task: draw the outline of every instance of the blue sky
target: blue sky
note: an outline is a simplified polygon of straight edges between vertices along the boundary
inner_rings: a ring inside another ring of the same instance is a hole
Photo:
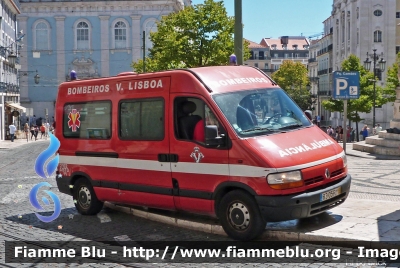
[[[302,35],[306,37],[323,32],[323,21],[327,19],[331,14],[333,0],[242,0],[242,19],[244,26],[243,37],[254,42],[259,43],[264,38],[269,37],[276,38],[282,36],[298,36]],[[235,16],[234,4],[235,0],[223,0],[224,4],[229,16]],[[192,5],[200,4],[204,3],[204,0],[192,0]]]

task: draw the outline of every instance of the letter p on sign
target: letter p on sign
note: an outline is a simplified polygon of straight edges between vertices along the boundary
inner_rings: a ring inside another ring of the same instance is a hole
[[[336,81],[336,94],[337,96],[341,95],[339,91],[346,90],[348,86],[348,81],[347,83],[346,79],[337,78]]]

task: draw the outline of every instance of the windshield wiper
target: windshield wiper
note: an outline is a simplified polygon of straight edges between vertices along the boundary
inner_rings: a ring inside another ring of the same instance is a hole
[[[279,130],[286,129],[293,129],[304,126],[301,124],[291,124],[293,125],[289,125],[279,128]]]
[[[269,128],[254,127],[254,128],[249,129],[241,131],[243,133],[254,131],[260,131],[264,130],[273,131],[273,129]]]

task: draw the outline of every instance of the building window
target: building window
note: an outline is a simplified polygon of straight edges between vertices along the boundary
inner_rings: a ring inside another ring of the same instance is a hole
[[[258,68],[259,67],[257,62],[256,64],[255,62],[254,66]]]
[[[380,10],[376,10],[372,13],[376,16],[381,16],[382,15],[382,11]]]
[[[265,63],[264,66],[265,69],[268,69],[268,63]]]
[[[63,133],[65,138],[92,139],[111,139],[111,103],[110,101],[96,101],[94,102],[72,103],[67,103],[64,107],[63,111],[64,111],[62,126],[63,126]]]
[[[295,53],[294,56],[295,58],[299,58],[299,54],[297,53]]]
[[[120,103],[119,112],[120,122],[119,135],[122,140],[164,140],[164,103],[163,99],[141,99],[139,100],[128,100]]]
[[[127,47],[127,27],[124,21],[119,21],[115,23],[114,28],[114,43],[115,41],[114,47],[117,49],[122,49]]]
[[[359,29],[357,29],[357,46],[359,43]]]
[[[82,21],[78,23],[76,27],[76,48],[79,50],[86,50],[90,49],[90,41],[89,43],[90,37],[89,26],[87,22]]]
[[[374,42],[382,42],[382,32],[378,30],[374,32]]]
[[[289,54],[288,53],[284,53],[284,58],[286,58],[284,59],[289,58]]]
[[[347,40],[350,41],[350,20],[348,20],[348,26],[347,33],[348,31],[348,36]]]
[[[274,58],[278,58],[278,53],[274,53],[273,56],[274,54]]]
[[[35,32],[34,38],[35,50],[49,50],[49,26],[46,22],[42,21],[40,21],[34,26]]]
[[[396,56],[400,51],[400,46],[396,46]]]
[[[400,18],[400,12],[396,12],[396,18]]]

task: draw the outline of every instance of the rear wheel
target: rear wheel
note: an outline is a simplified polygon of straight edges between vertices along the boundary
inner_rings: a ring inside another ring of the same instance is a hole
[[[250,195],[240,190],[234,190],[225,195],[220,202],[218,209],[218,215],[224,230],[231,238],[238,240],[249,240],[254,239],[261,235],[265,229],[266,225],[266,221],[262,217],[255,199]]]
[[[99,201],[97,198],[93,188],[89,180],[85,178],[80,178],[75,182],[73,190],[73,195],[75,206],[79,213],[83,215],[94,215],[101,211],[103,207],[103,202]]]

